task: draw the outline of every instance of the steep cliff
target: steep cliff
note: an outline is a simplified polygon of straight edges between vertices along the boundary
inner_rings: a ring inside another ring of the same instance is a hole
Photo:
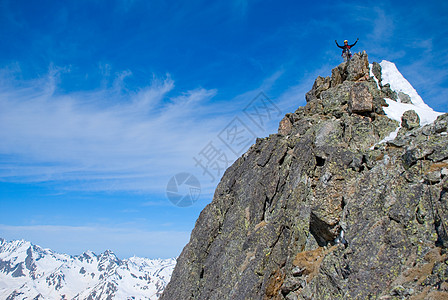
[[[352,60],[333,69],[330,77],[318,77],[306,96],[307,104],[280,121],[279,132],[258,141],[227,170],[217,188],[212,202],[202,211],[188,243],[179,258],[171,280],[162,296],[162,300],[193,299],[448,299],[448,264],[446,250],[448,243],[448,139],[447,134],[448,114],[439,116],[433,123],[428,119],[423,102],[383,79],[388,76],[377,62],[370,66],[365,52],[355,54]],[[394,106],[414,109],[404,113],[399,123],[392,118]]]

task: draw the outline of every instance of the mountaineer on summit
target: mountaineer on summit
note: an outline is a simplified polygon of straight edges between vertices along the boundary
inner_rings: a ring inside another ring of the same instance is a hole
[[[344,40],[344,44],[345,45],[341,46],[337,43],[337,40],[335,40],[336,45],[340,48],[344,50],[342,50],[342,56],[347,60],[345,61],[349,61],[352,55],[351,54],[350,49],[354,46],[355,46],[359,38],[357,38],[357,40],[352,45],[348,45],[348,41],[346,40]]]

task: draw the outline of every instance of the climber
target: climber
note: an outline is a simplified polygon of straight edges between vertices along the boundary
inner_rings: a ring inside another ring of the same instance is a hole
[[[346,40],[344,40],[344,44],[345,45],[341,46],[337,43],[337,40],[335,40],[336,44],[339,48],[344,49],[342,50],[342,54],[341,56],[345,57],[348,62],[350,60],[352,55],[351,54],[350,49],[354,46],[355,46],[359,38],[357,38],[357,40],[352,45],[348,45],[348,41]]]

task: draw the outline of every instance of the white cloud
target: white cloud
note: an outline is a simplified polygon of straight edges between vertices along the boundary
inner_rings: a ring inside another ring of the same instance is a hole
[[[258,88],[241,94],[225,102],[215,101],[217,90],[198,88],[176,94],[174,81],[168,74],[162,78],[153,77],[149,85],[136,91],[126,91],[126,78],[132,75],[130,71],[115,73],[115,80],[110,66],[105,65],[99,67],[113,83],[110,88],[104,87],[98,90],[58,94],[59,74],[70,70],[52,68],[47,76],[29,81],[11,81],[12,70],[0,70],[0,75],[3,79],[0,84],[0,138],[0,180],[12,182],[51,182],[66,190],[111,191],[135,191],[163,195],[169,179],[178,172],[190,172],[200,179],[203,197],[210,197],[219,179],[212,181],[192,159],[211,141],[219,143],[217,136],[235,116],[244,117],[242,110],[262,90],[269,91],[283,74],[283,69],[267,77]],[[253,129],[259,137],[273,132],[260,132]],[[272,128],[275,132],[279,120],[274,119]],[[228,158],[231,163],[236,158],[229,151]],[[16,68],[14,72],[20,75],[20,69]]]
[[[179,95],[173,95],[174,82],[169,75],[162,79],[154,77],[150,85],[135,92],[121,93],[124,78],[131,75],[128,71],[119,74],[112,88],[92,91],[86,91],[60,95],[56,92],[59,70],[54,69],[45,77],[33,80],[18,82],[10,79],[11,72],[3,71],[0,89],[0,152],[0,179],[13,182],[74,181],[72,188],[99,190],[104,189],[122,189],[139,190],[158,189],[165,186],[167,178],[175,174],[176,170],[182,171],[192,166],[192,158],[210,138],[225,125],[226,119],[215,118],[218,110],[208,101],[216,95],[216,90],[194,89]]]
[[[385,10],[378,7],[376,7],[371,11],[375,13],[375,18],[373,19],[372,28],[373,31],[367,35],[367,39],[376,42],[386,43],[384,42],[392,38],[393,38],[395,29],[394,20],[395,19],[392,15],[388,14]]]

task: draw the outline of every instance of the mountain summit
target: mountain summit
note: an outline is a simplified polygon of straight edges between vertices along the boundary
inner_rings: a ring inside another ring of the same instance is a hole
[[[306,95],[307,104],[281,119],[278,133],[259,140],[226,171],[215,192],[213,200],[201,213],[188,243],[179,258],[170,282],[162,295],[161,300],[184,299],[384,299],[448,299],[448,263],[446,251],[448,244],[448,115],[435,112],[427,106],[391,62],[369,64],[367,53],[355,53],[350,63],[343,63],[331,71],[331,76],[317,78],[312,88]]]

